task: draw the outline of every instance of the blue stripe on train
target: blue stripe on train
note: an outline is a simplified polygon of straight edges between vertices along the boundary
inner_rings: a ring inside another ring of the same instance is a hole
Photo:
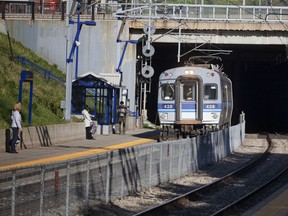
[[[210,103],[206,103],[208,104],[204,104],[203,107],[204,111],[207,110],[209,111],[214,110],[220,110],[220,112],[222,108],[222,104],[220,103],[216,104]],[[169,103],[165,104],[158,104],[158,110],[162,109],[166,110],[167,109],[175,109],[175,105],[174,103],[168,104]],[[192,103],[186,104],[188,103],[183,103],[182,105],[182,109],[190,109],[195,110],[196,108],[196,103]]]
[[[202,111],[205,112],[220,112],[223,110],[219,109],[208,109],[210,110],[205,109],[205,110]],[[158,109],[159,112],[175,112],[175,109]],[[197,110],[193,109],[185,109],[183,110],[182,108],[182,112],[194,112]]]

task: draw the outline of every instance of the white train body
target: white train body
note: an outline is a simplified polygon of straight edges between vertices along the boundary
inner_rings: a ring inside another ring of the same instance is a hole
[[[167,70],[162,73],[159,78],[158,105],[158,112],[160,123],[162,127],[168,126],[178,131],[182,135],[194,133],[209,128],[217,129],[230,126],[233,106],[232,83],[230,79],[216,66],[211,64],[203,64],[197,65],[180,67]]]

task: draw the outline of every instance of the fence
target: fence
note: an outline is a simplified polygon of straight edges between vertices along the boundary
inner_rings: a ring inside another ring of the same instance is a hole
[[[108,202],[114,199],[123,197],[141,190],[147,189],[153,186],[176,179],[186,174],[202,168],[226,156],[243,143],[245,134],[245,122],[230,128],[203,136],[185,139],[138,146],[108,152],[77,160],[47,164],[43,166],[29,167],[18,169],[0,171],[0,210],[2,215],[42,215],[50,213],[53,214],[69,215],[75,207],[84,213],[89,207],[89,202],[97,200]]]
[[[270,21],[275,22],[287,22],[288,18],[288,8],[283,6],[258,6],[236,5],[217,5],[183,4],[174,4],[154,3],[150,5],[148,3],[144,4],[137,3],[129,4],[122,4],[112,1],[108,3],[88,4],[82,2],[81,16],[90,19],[100,18],[125,17],[133,19],[148,19],[149,17],[153,19],[171,20],[212,21],[222,21],[263,22]],[[0,4],[0,11],[3,19],[10,18],[19,18],[40,19],[47,18],[64,20],[66,11],[66,7],[64,1],[60,4],[42,3],[42,4],[31,2],[22,3],[10,1],[4,1],[4,4]],[[12,10],[12,5],[15,9]],[[18,6],[20,9],[16,10]],[[6,5],[5,7],[1,5]]]
[[[65,80],[59,76],[56,75],[51,72],[50,71],[43,68],[26,58],[22,56],[16,56],[15,59],[20,62],[24,65],[28,66],[29,67],[34,71],[38,72],[42,74],[44,79],[48,79],[49,80],[51,79],[58,82],[59,83],[64,85],[65,84]]]

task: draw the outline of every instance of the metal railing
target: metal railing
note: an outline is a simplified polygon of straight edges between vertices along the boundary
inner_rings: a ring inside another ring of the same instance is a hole
[[[208,5],[186,4],[130,4],[108,3],[94,4],[90,6],[84,3],[81,7],[85,8],[81,11],[81,17],[88,19],[110,19],[123,18],[125,17],[131,19],[149,19],[176,20],[180,21],[184,20],[191,21],[220,21],[259,22],[284,22],[288,21],[288,7],[256,6],[228,5]],[[8,2],[6,2],[5,7],[1,3],[0,10],[3,19],[3,12],[5,12],[5,18],[31,18],[31,13],[35,19],[43,19],[47,18],[54,19],[64,19],[66,11],[65,3],[59,4],[40,4],[36,3],[32,6],[31,2],[26,5]]]
[[[171,181],[208,165],[226,156],[242,144],[245,136],[245,123],[241,123],[228,129],[189,139],[177,140],[153,144],[146,144],[118,150],[110,151],[92,156],[75,160],[70,160],[42,165],[18,168],[7,170],[0,170],[0,209],[1,215],[73,215],[77,212],[78,214],[85,215],[90,207],[97,201],[108,202],[113,199],[120,198],[165,182]]]
[[[16,56],[15,59],[16,60],[20,62],[24,65],[29,67],[34,71],[42,74],[44,79],[53,80],[63,85],[65,84],[65,80],[59,76],[58,76],[54,74],[50,71],[43,68],[38,65],[37,64],[22,56]]]
[[[174,4],[154,4],[150,6],[144,5],[131,5],[129,9],[129,7],[123,7],[113,15],[119,18],[120,17],[127,17],[131,19],[148,19],[150,11],[152,12],[150,17],[153,19],[174,20],[209,21],[241,21],[248,22],[252,21],[254,22],[277,21],[288,21],[288,7],[281,7],[259,6],[248,6],[226,5],[194,5],[188,4],[184,5]]]

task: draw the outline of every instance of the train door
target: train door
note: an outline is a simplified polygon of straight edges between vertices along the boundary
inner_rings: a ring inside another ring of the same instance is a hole
[[[176,117],[177,121],[181,121],[182,124],[192,124],[196,122],[194,121],[202,120],[203,112],[202,113],[203,101],[201,95],[203,95],[202,90],[203,92],[202,87],[203,86],[201,80],[195,77],[191,78],[192,77],[186,78],[188,77],[180,77],[176,82],[176,96],[177,94],[176,101],[177,106],[176,113]]]

